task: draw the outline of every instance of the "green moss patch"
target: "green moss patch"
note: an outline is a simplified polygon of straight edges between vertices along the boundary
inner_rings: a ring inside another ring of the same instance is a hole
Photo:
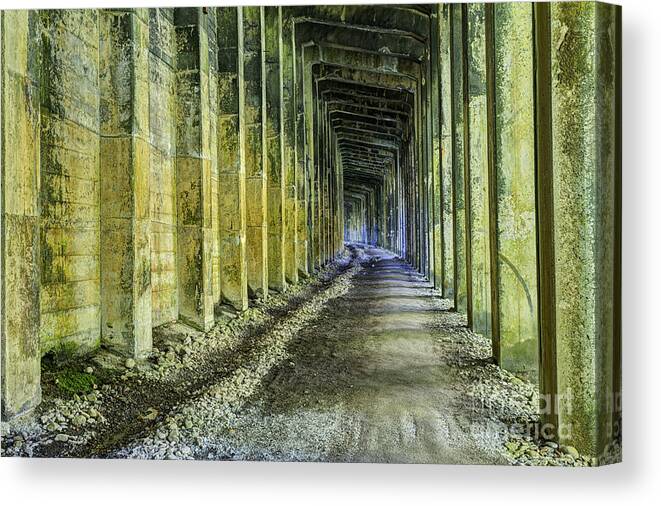
[[[59,389],[70,394],[79,394],[91,392],[94,385],[98,383],[97,377],[93,374],[68,369],[57,373],[55,378],[55,382]]]

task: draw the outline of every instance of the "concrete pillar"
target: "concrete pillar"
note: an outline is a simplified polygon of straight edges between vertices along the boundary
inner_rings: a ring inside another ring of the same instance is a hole
[[[218,87],[219,83],[218,62],[218,9],[214,7],[207,7],[205,19],[207,28],[209,69],[209,93],[203,99],[207,100],[209,111],[209,126],[208,130],[210,157],[211,187],[211,259],[212,290],[214,307],[223,302],[221,290],[220,227],[220,196],[218,150],[218,133],[219,107]]]
[[[101,285],[101,323],[102,341],[110,348],[122,354],[134,357],[144,357],[152,348],[150,213],[149,83],[149,37],[148,14],[146,9],[120,11],[99,10],[100,41],[99,56],[100,99],[102,108],[100,145]]]
[[[613,328],[620,315],[614,315],[619,266],[615,264],[618,228],[616,183],[619,164],[617,123],[619,96],[618,82],[619,28],[620,18],[618,6],[594,3],[558,3],[535,6],[537,60],[538,64],[537,99],[539,165],[538,187],[540,234],[551,231],[553,240],[541,242],[540,312],[542,367],[552,373],[542,375],[542,394],[550,400],[544,413],[547,422],[557,415],[557,436],[562,443],[574,445],[580,452],[599,457],[612,436],[613,415],[619,401],[619,392],[614,391],[614,365],[613,338],[618,332]],[[552,211],[553,223],[548,220],[548,211]],[[544,122],[552,127],[540,129]]]
[[[281,139],[284,154],[282,170],[285,184],[284,227],[284,257],[286,278],[288,282],[294,284],[298,282],[298,268],[297,264],[298,254],[297,225],[298,205],[296,175],[296,113],[294,99],[295,84],[294,77],[294,65],[292,39],[292,22],[288,8],[282,7],[281,22],[281,61],[282,83],[282,126]]]
[[[284,171],[285,163],[285,154],[283,142],[283,116],[282,112],[283,96],[281,63],[282,59],[282,16],[280,7],[266,7],[265,12],[265,66],[264,85],[266,89],[266,140],[266,171],[268,186],[268,284],[269,288],[278,291],[284,291],[286,286],[285,273],[285,217],[286,175]]]
[[[535,150],[534,73],[533,8],[531,2],[497,4],[493,6],[493,16],[487,19],[493,38],[491,42],[493,63],[490,72],[493,76],[493,89],[489,91],[493,96],[493,151],[496,218],[497,267],[498,313],[498,353],[501,366],[536,383],[538,364],[536,217],[535,202]]]
[[[39,36],[36,11],[6,10],[0,13],[0,171],[2,192],[0,196],[3,230],[0,240],[0,330],[2,420],[6,421],[29,411],[41,401],[40,375],[40,234],[39,204],[40,154],[39,60],[38,56]]]
[[[488,178],[488,151],[487,120],[485,9],[485,4],[474,3],[467,6],[467,46],[468,90],[467,143],[465,147],[468,160],[468,205],[470,248],[471,281],[472,285],[470,292],[472,298],[471,329],[491,338],[491,288],[490,213]]]
[[[221,7],[218,11],[218,144],[220,256],[221,291],[222,299],[241,311],[248,308],[246,243],[246,200],[244,152],[242,148],[244,131],[243,111],[245,106],[243,67],[244,50],[243,45],[243,8]]]
[[[442,290],[444,265],[443,244],[444,240],[442,223],[443,213],[442,205],[443,199],[442,193],[441,166],[440,95],[440,48],[439,37],[440,33],[439,18],[440,6],[435,6],[431,17],[430,54],[430,74],[431,79],[430,92],[430,105],[431,137],[432,141],[431,150],[431,176],[433,197],[430,214],[433,219],[433,280],[435,288]]]
[[[149,9],[149,44],[150,48],[149,63],[149,104],[150,178],[151,239],[150,244],[151,253],[152,327],[178,320],[177,240],[176,173],[176,124],[175,107],[176,65],[175,56],[176,52],[173,10],[168,8],[162,9]]]
[[[242,119],[245,119],[245,134],[242,148],[245,154],[247,219],[246,226],[246,234],[249,296],[264,298],[268,297],[268,274],[267,199],[267,182],[264,157],[265,131],[265,89],[263,85],[264,67],[263,53],[264,43],[264,9],[260,7],[246,7],[243,10],[244,49],[244,73],[245,107]]]
[[[207,26],[202,8],[175,8],[175,28],[177,40],[177,156],[176,160],[177,178],[177,255],[179,290],[179,316],[182,321],[206,331],[214,324],[214,310],[212,284],[211,156],[209,141],[209,108],[208,104],[209,84],[209,68]]]
[[[451,109],[453,190],[454,240],[454,305],[456,310],[463,313],[468,313],[468,289],[467,276],[469,270],[467,266],[465,199],[464,127],[464,86],[465,82],[463,34],[463,13],[461,4],[452,4],[450,25],[451,37]]]
[[[452,93],[451,40],[451,8],[450,4],[442,4],[439,8],[438,22],[439,26],[439,62],[438,77],[440,117],[440,177],[441,185],[440,194],[441,200],[440,204],[442,237],[442,293],[445,298],[454,301],[454,222],[455,218],[453,210],[454,205],[453,178]]]
[[[308,212],[309,198],[311,193],[308,174],[309,168],[309,156],[307,152],[305,139],[304,88],[301,62],[302,56],[300,50],[294,46],[294,70],[293,81],[295,85],[294,94],[294,106],[296,114],[296,181],[298,205],[298,210],[296,222],[297,231],[298,257],[297,263],[299,276],[306,277],[310,274],[311,266],[309,262],[310,252],[311,231],[308,226]],[[295,42],[295,34],[292,30],[292,46]]]
[[[80,10],[50,10],[38,11],[42,29],[41,60],[41,75],[49,77],[41,82],[41,241],[41,342],[42,352],[64,348],[84,353],[94,349],[101,343],[100,232],[99,130],[100,126],[99,81],[99,21],[97,9]]]

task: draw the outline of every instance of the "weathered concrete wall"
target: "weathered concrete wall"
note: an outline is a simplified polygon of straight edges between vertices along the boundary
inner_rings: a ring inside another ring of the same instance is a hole
[[[498,255],[497,259],[500,363],[502,367],[536,381],[538,365],[536,218],[535,207],[535,137],[534,132],[535,110],[533,35],[533,8],[531,3],[501,3],[494,6],[494,91],[495,133],[494,140],[497,230]]]
[[[41,346],[43,352],[70,344],[89,350],[99,345],[101,334],[99,201],[100,193],[99,166],[99,19],[97,10],[40,10],[41,35],[41,74],[49,77],[41,82],[40,170],[41,178]]]

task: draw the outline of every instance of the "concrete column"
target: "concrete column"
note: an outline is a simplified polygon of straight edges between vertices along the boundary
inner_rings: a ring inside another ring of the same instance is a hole
[[[442,192],[441,165],[440,96],[440,45],[439,41],[440,31],[439,20],[440,6],[435,6],[431,17],[430,54],[430,72],[431,76],[430,97],[431,132],[432,144],[431,148],[432,182],[433,199],[431,209],[431,215],[433,219],[433,279],[435,288],[442,290],[444,265],[443,245],[444,239],[442,221],[443,217],[442,208],[443,199]]]
[[[243,45],[243,8],[221,7],[218,11],[218,144],[219,189],[220,266],[222,299],[241,311],[248,308],[246,243],[246,200],[244,152],[242,148],[244,131],[243,111],[245,106],[243,67],[244,50]]]
[[[453,3],[450,7],[451,65],[451,94],[452,166],[454,230],[454,305],[456,310],[466,314],[468,310],[467,261],[465,205],[464,143],[464,83],[465,79],[463,64],[464,58],[463,35],[463,21],[462,5]]]
[[[243,7],[244,49],[244,73],[245,107],[242,119],[245,119],[245,135],[242,147],[245,154],[247,222],[246,234],[248,275],[248,291],[250,297],[266,298],[268,294],[268,273],[267,200],[267,182],[264,159],[265,129],[265,89],[263,85],[264,67],[263,53],[264,43],[264,9],[260,7]]]
[[[537,117],[551,121],[551,129],[538,130],[538,146],[551,146],[540,159],[539,178],[549,184],[537,187],[542,206],[540,210],[540,234],[551,226],[553,242],[544,242],[540,251],[541,271],[552,274],[553,290],[548,290],[548,277],[543,278],[540,302],[542,334],[542,367],[556,373],[543,376],[542,391],[557,418],[557,436],[562,443],[571,444],[583,453],[599,457],[612,436],[613,413],[617,410],[619,392],[614,391],[614,355],[613,351],[614,323],[620,320],[614,304],[619,268],[616,264],[617,231],[620,225],[616,215],[617,203],[618,140],[617,127],[619,95],[618,66],[620,19],[618,6],[594,3],[560,3],[536,6],[537,59],[539,63]],[[539,78],[545,72],[551,77],[547,83]],[[547,214],[552,209],[553,222],[549,225]],[[554,320],[550,327],[546,321],[550,316]]]
[[[40,158],[39,57],[39,36],[36,12],[24,10],[7,10],[0,12],[0,170],[2,192],[0,196],[3,230],[0,240],[0,320],[1,338],[0,342],[1,372],[2,420],[6,421],[29,411],[41,401],[40,374],[40,231],[39,202]]]
[[[208,44],[209,76],[208,80],[209,86],[209,93],[203,99],[207,100],[209,111],[208,115],[209,121],[208,135],[209,139],[211,183],[211,231],[212,245],[211,249],[212,275],[212,290],[214,307],[223,302],[221,290],[220,227],[220,189],[219,182],[218,143],[219,139],[218,130],[219,112],[218,108],[219,104],[218,89],[219,82],[218,63],[218,9],[214,7],[207,7],[204,19],[206,20]]]
[[[493,154],[496,215],[497,266],[499,363],[503,367],[536,383],[538,364],[536,217],[535,205],[535,150],[534,73],[533,8],[531,3],[499,3],[493,6],[492,28],[493,32],[493,69],[493,107],[494,119],[493,132],[494,150]]]
[[[307,277],[310,273],[311,267],[309,262],[310,252],[310,231],[308,225],[308,208],[310,192],[309,177],[308,178],[309,162],[305,139],[305,126],[303,72],[301,64],[302,56],[301,51],[295,47],[295,32],[292,32],[292,42],[294,53],[294,72],[293,81],[295,85],[294,101],[296,114],[296,181],[298,205],[298,212],[296,221],[298,249],[298,266],[299,276]]]
[[[151,197],[151,236],[150,247],[151,251],[152,327],[178,320],[177,241],[176,174],[176,117],[175,105],[176,101],[175,36],[173,10],[166,8],[162,9],[149,9],[150,24],[149,44],[150,48],[149,65],[149,104],[150,178],[149,186]]]
[[[177,233],[179,296],[179,316],[181,320],[205,331],[211,328],[214,322],[214,311],[212,282],[211,157],[209,141],[209,108],[208,104],[209,84],[209,70],[207,25],[201,8],[175,8],[175,28],[177,40],[177,154],[176,162],[177,176]]]
[[[442,4],[439,8],[438,22],[439,26],[439,62],[438,77],[440,117],[440,173],[441,188],[440,192],[441,200],[440,205],[442,237],[442,289],[443,297],[454,301],[454,218],[453,208],[454,204],[453,181],[452,103],[453,98],[451,92],[452,75],[451,56],[451,31],[450,26],[451,8],[450,4]]]
[[[465,151],[468,156],[469,206],[468,212],[469,220],[471,279],[472,287],[470,291],[472,298],[472,329],[491,338],[491,293],[490,218],[488,174],[487,98],[485,22],[485,5],[476,3],[467,5],[467,52],[466,57],[468,65],[468,115],[466,119],[468,127],[468,144]]]
[[[283,126],[281,134],[281,140],[284,154],[282,171],[285,182],[285,198],[284,239],[285,243],[284,250],[285,271],[287,281],[294,284],[298,282],[298,271],[297,262],[298,254],[297,223],[298,205],[296,175],[296,115],[294,99],[295,84],[294,77],[294,65],[292,39],[292,21],[287,8],[283,6],[281,24],[281,61],[282,83],[282,118]]]
[[[150,219],[149,83],[149,37],[147,9],[131,10],[100,10],[99,80],[102,112],[100,136],[101,290],[101,330],[103,343],[122,354],[141,358],[151,351],[152,343]]]
[[[100,233],[99,129],[100,125],[99,88],[99,22],[97,9],[81,10],[50,10],[38,11],[42,30],[41,59],[41,75],[49,77],[41,81],[41,188],[41,342],[42,352],[64,348],[88,353],[99,345],[101,333],[100,300]]]
[[[282,55],[282,16],[280,7],[266,7],[265,12],[265,71],[264,81],[266,89],[266,162],[266,170],[268,186],[268,288],[278,291],[284,291],[286,286],[285,273],[285,198],[286,194],[285,177],[285,154],[283,142],[283,119],[282,108],[283,102],[282,71],[281,67]]]

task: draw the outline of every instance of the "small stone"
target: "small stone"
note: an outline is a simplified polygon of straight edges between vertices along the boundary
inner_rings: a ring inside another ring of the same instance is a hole
[[[76,426],[80,427],[86,424],[87,420],[85,416],[81,414],[77,415],[73,418],[72,423]]]
[[[69,438],[70,437],[66,434],[57,434],[55,437],[55,441],[60,442],[68,442]]]
[[[178,442],[179,440],[179,434],[178,430],[171,430],[169,433],[167,438],[169,442],[174,443]]]
[[[185,424],[184,424],[187,429],[191,429],[193,427],[193,423],[190,419],[186,419]]]
[[[54,432],[60,429],[60,426],[57,424],[53,422],[51,422],[47,424],[46,429],[51,432]]]
[[[85,371],[87,374],[91,374],[95,371],[94,370],[91,366],[88,366],[85,370]]]
[[[570,456],[575,459],[579,458],[579,454],[577,450],[577,449],[572,446],[568,445],[564,445],[560,447],[560,450],[564,453]]]
[[[558,448],[558,444],[556,442],[552,441],[547,441],[545,444],[545,446],[550,447],[548,448],[556,449]]]
[[[13,444],[13,448],[18,449],[19,449],[23,446],[24,442],[22,439],[17,439],[19,438],[15,439]]]
[[[127,369],[131,369],[135,367],[136,363],[134,359],[130,358],[127,358],[125,362],[125,366]]]

